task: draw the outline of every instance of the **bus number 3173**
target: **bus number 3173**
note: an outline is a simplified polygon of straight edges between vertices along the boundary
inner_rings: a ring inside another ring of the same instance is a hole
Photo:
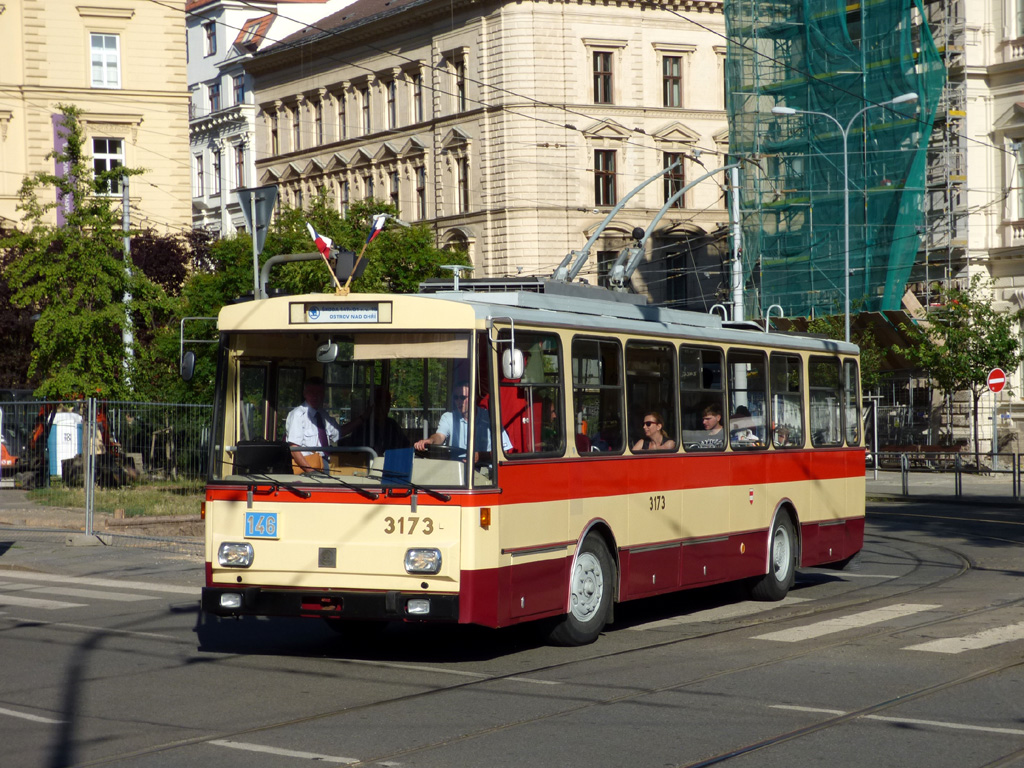
[[[419,517],[402,517],[394,518],[389,516],[384,519],[385,525],[384,534],[413,534],[421,520]],[[424,535],[429,535],[433,533],[434,529],[433,519],[426,517],[421,519],[423,524],[419,532]]]

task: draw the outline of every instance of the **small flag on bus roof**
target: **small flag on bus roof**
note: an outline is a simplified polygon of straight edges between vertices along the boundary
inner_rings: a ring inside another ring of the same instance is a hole
[[[310,234],[314,241],[317,248],[325,259],[329,258],[331,248],[333,247],[333,243],[332,239],[316,232],[312,225],[307,222],[307,227]]]
[[[382,230],[387,219],[387,215],[382,213],[373,216],[371,229],[365,243],[370,243]]]

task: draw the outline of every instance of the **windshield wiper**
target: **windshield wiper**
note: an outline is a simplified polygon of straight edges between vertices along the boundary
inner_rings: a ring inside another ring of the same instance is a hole
[[[314,469],[311,474],[320,477],[326,478],[331,481],[340,485],[347,489],[355,491],[364,497],[371,500],[378,500],[379,494],[362,487],[356,484],[350,483],[321,470]]]
[[[383,484],[388,484],[394,486],[400,485],[406,487],[409,493],[415,492],[419,493],[423,493],[437,500],[445,502],[450,501],[451,496],[428,487],[415,484],[402,473],[380,470],[380,478]],[[392,489],[388,489],[387,494],[393,497]]]
[[[262,476],[253,474],[249,474],[245,476],[252,481],[247,488],[247,502],[251,508],[254,493],[259,493],[259,487],[261,480],[272,487],[265,493],[269,494],[283,488],[303,499],[307,499],[312,496],[309,492],[287,483],[282,482],[267,476]]]

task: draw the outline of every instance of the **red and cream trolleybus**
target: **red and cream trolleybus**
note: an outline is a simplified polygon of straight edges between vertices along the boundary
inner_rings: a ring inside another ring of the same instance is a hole
[[[219,316],[220,341],[212,468],[206,495],[206,582],[201,607],[210,614],[319,617],[342,629],[389,621],[454,622],[499,627],[545,618],[554,642],[579,645],[593,641],[612,616],[613,603],[742,579],[756,600],[784,598],[799,566],[842,565],[862,548],[865,491],[856,346],[731,326],[717,317],[640,305],[614,293],[560,283],[539,291],[473,291],[475,281],[463,281],[461,289],[411,295],[313,295],[270,298],[227,306]],[[327,428],[298,437],[292,420],[319,416]],[[322,388],[322,397],[303,400],[305,385]]]

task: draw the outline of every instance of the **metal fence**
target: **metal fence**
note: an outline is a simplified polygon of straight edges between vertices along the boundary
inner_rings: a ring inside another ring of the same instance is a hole
[[[28,401],[0,403],[0,433],[3,437],[4,463],[0,480],[4,485],[32,490],[31,499],[47,508],[81,510],[87,535],[102,531],[113,536],[160,539],[188,537],[188,519],[198,516],[208,467],[212,406],[203,405],[128,402],[92,399],[72,401]]]
[[[874,491],[905,496],[936,496],[958,499],[978,499],[984,497],[996,501],[1019,502],[1024,494],[1024,454],[1004,452],[981,454],[983,461],[975,465],[973,453],[950,450],[929,450],[923,451],[883,452],[868,455],[868,494]]]

